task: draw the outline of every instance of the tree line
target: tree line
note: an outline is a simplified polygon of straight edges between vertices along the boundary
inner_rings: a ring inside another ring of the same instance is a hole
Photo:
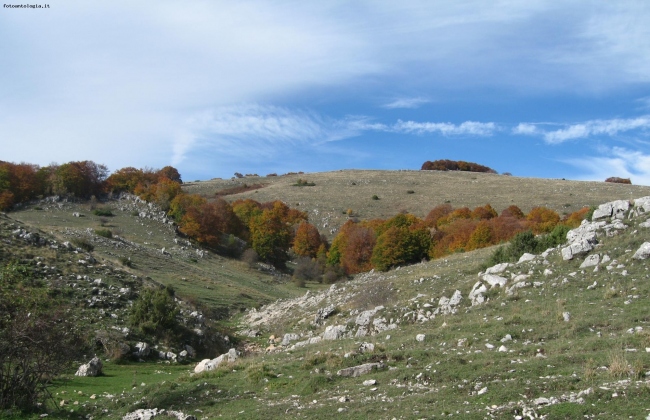
[[[251,199],[240,199],[231,203],[220,197],[210,200],[198,194],[187,194],[181,190],[182,179],[178,171],[170,165],[158,170],[150,169],[122,168],[109,176],[105,166],[88,160],[44,167],[34,165],[0,162],[0,206],[5,210],[13,204],[50,194],[68,194],[84,198],[99,194],[129,192],[158,205],[177,223],[180,232],[207,247],[217,248],[236,237],[244,241],[255,253],[255,257],[279,267],[284,267],[291,254],[311,262],[319,274],[353,274],[373,269],[386,270],[396,266],[442,257],[453,253],[473,250],[509,241],[518,233],[530,231],[534,234],[550,233],[556,226],[576,227],[590,210],[585,208],[562,218],[553,210],[543,207],[535,207],[526,215],[514,204],[498,214],[489,204],[471,209],[465,207],[454,209],[449,203],[434,207],[424,219],[408,214],[399,214],[387,220],[347,221],[329,246],[327,239],[308,220],[307,213],[291,208],[281,201],[261,203]]]

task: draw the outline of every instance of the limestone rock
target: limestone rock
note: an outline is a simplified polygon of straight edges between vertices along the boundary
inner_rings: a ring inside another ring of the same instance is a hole
[[[497,286],[502,287],[506,284],[507,280],[506,278],[499,276],[491,274],[485,274],[482,278],[484,281],[488,283],[491,288]]]
[[[227,362],[231,363],[235,361],[240,357],[238,353],[235,348],[231,348],[227,353],[221,355],[214,359],[205,359],[197,364],[194,370],[195,373],[199,373],[216,369],[219,365],[227,361]]]
[[[580,266],[580,269],[596,266],[600,263],[600,258],[599,254],[592,254],[587,257]]]
[[[343,336],[346,332],[346,326],[344,325],[337,325],[333,326],[328,326],[322,336],[323,340],[335,340],[343,337]]]
[[[365,363],[367,364],[360,365],[339,370],[337,373],[338,376],[349,377],[357,377],[369,373],[375,369],[380,369],[384,367],[383,363]]]
[[[150,355],[151,349],[149,345],[147,343],[143,342],[138,342],[135,346],[136,351],[132,354],[137,357],[142,358],[146,357]]]
[[[510,265],[509,263],[501,263],[486,269],[485,274],[497,274],[501,273],[507,269]]]
[[[578,228],[571,230],[567,233],[568,246],[562,248],[561,253],[564,260],[571,260],[576,255],[586,253],[592,250],[597,242],[596,230],[605,226],[606,222],[588,222],[585,220]]]
[[[644,242],[640,247],[635,253],[632,258],[642,260],[647,259],[650,255],[650,242]]]
[[[74,376],[86,376],[95,377],[101,374],[103,365],[100,359],[95,356],[92,360],[87,363],[80,366]]]
[[[518,265],[520,263],[531,261],[535,259],[536,255],[528,253],[524,253],[520,258],[518,261]]]
[[[426,336],[424,335],[426,334],[417,334],[416,337],[416,341],[421,342],[423,342],[424,341]]]
[[[291,341],[295,341],[299,339],[301,337],[297,334],[293,333],[288,333],[284,335],[284,336],[281,343],[282,346],[287,346]]]
[[[618,200],[602,204],[595,210],[592,217],[592,222],[600,219],[609,218],[623,219],[625,217],[625,213],[629,210],[629,202],[625,200]]]
[[[486,286],[480,281],[475,284],[470,292],[469,297],[473,307],[474,306],[481,304],[485,301],[484,293],[488,290]]]

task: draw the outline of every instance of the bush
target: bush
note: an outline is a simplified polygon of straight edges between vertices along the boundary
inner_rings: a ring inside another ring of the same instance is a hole
[[[259,259],[259,257],[256,251],[250,248],[244,251],[242,255],[241,260],[247,263],[250,268],[254,268],[256,265]]]
[[[99,209],[95,209],[93,212],[94,215],[99,216],[110,217],[114,216],[111,209],[107,208],[101,208]]]
[[[71,241],[77,248],[81,248],[87,252],[91,252],[94,250],[94,246],[89,242],[87,240],[79,238],[75,238]]]
[[[129,322],[132,327],[139,328],[144,334],[153,334],[160,337],[171,332],[177,328],[179,324],[176,318],[179,312],[173,296],[173,289],[168,288],[162,289],[147,289],[142,292],[140,296],[134,303],[131,310],[129,318]]]
[[[306,186],[315,186],[316,184],[312,182],[302,179],[298,179],[297,181],[293,186],[303,187]]]
[[[119,260],[122,265],[128,267],[133,267],[133,262],[127,257],[119,257]]]
[[[372,198],[372,200],[379,200],[379,197],[377,195],[373,195]]]
[[[11,409],[16,408],[26,411],[35,410],[51,396],[48,388],[52,385],[52,379],[71,367],[73,361],[81,350],[75,328],[62,305],[47,294],[47,289],[33,286],[34,282],[25,271],[13,263],[0,269],[0,345],[0,409]]]
[[[108,229],[96,229],[95,232],[96,235],[111,239],[113,236],[112,231]]]
[[[293,275],[294,281],[303,281],[303,288],[304,286],[304,281],[310,281],[319,280],[322,273],[319,265],[317,261],[312,259],[308,257],[302,257],[298,259],[296,268],[294,270]]]

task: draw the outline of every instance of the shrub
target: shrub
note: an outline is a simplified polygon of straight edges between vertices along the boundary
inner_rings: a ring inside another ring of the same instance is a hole
[[[173,331],[179,325],[176,318],[179,313],[179,311],[173,297],[173,289],[168,288],[162,289],[147,289],[143,291],[133,305],[129,317],[129,322],[132,327],[139,328],[144,334],[153,334],[157,336],[161,336]]]
[[[293,186],[303,187],[306,186],[314,186],[317,185],[313,182],[308,181],[303,179],[298,179],[297,181]]]
[[[119,260],[122,265],[128,267],[133,267],[133,262],[127,257],[119,257]]]
[[[74,238],[71,242],[78,248],[80,248],[88,252],[92,252],[94,249],[94,247],[91,243],[84,239],[78,238]]]
[[[319,265],[317,261],[308,257],[302,257],[298,259],[296,268],[294,270],[293,274],[294,280],[310,281],[319,280],[322,273]]]
[[[95,229],[95,231],[94,231],[96,235],[101,236],[107,238],[112,238],[113,236],[112,231],[108,229]]]
[[[407,190],[407,194],[413,194],[416,192],[413,190]]]
[[[372,200],[379,200],[379,197],[377,195],[373,195],[372,198]]]
[[[68,313],[59,302],[48,296],[46,288],[32,287],[34,283],[26,271],[14,264],[0,268],[0,347],[0,410],[16,408],[27,411],[34,410],[52,396],[48,388],[53,384],[51,380],[69,368],[82,349],[79,345],[80,340],[73,324],[68,318]]]
[[[249,268],[254,268],[256,265],[259,259],[259,257],[256,251],[250,248],[244,251],[242,255],[241,260],[248,264]]]
[[[107,208],[98,208],[100,209],[95,209],[93,212],[93,214],[97,216],[110,217],[114,216],[111,209]]]

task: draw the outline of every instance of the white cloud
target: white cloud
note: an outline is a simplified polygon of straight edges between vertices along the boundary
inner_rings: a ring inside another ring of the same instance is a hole
[[[398,121],[392,125],[374,122],[367,117],[353,116],[338,120],[322,116],[311,111],[290,109],[276,106],[250,105],[222,107],[205,111],[187,119],[175,136],[173,164],[179,165],[196,150],[211,150],[215,155],[239,157],[270,156],[280,155],[290,147],[314,146],[323,143],[355,137],[367,132],[375,131],[379,132],[413,134],[439,134],[445,136],[490,136],[497,128],[496,124],[467,121],[459,124],[430,122]]]
[[[471,121],[467,121],[457,125],[450,123],[416,122],[411,121],[399,121],[390,128],[397,132],[422,134],[427,133],[438,133],[446,136],[453,135],[461,135],[488,136],[493,134],[497,128],[496,124],[491,122],[485,123]]]
[[[422,105],[431,102],[430,100],[425,98],[419,97],[412,98],[400,98],[393,101],[382,106],[388,109],[414,109],[418,108]]]
[[[588,137],[594,135],[601,135],[614,136],[622,132],[634,130],[650,128],[650,116],[637,117],[639,118],[627,119],[593,120],[578,124],[570,125],[565,128],[544,133],[544,138],[547,142],[552,144],[561,143],[568,140]]]
[[[513,134],[531,135],[536,134],[538,130],[536,125],[528,123],[520,123],[512,130]]]
[[[592,120],[579,123],[566,125],[562,128],[554,130],[546,130],[539,128],[539,124],[521,123],[512,129],[513,134],[532,135],[541,135],[548,144],[557,144],[565,142],[569,140],[585,138],[592,136],[607,136],[612,137],[622,133],[638,130],[645,130],[650,129],[650,116],[640,116],[642,117],[624,119]],[[550,125],[548,122],[543,125]]]
[[[636,151],[618,147],[601,150],[604,155],[598,156],[566,160],[566,162],[587,172],[579,178],[587,180],[603,181],[612,176],[631,179],[633,184],[642,185],[650,185],[650,155],[640,151]]]

